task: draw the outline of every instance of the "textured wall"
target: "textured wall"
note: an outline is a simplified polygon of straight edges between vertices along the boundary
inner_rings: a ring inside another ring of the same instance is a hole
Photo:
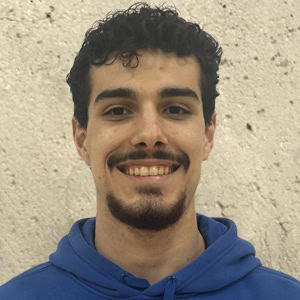
[[[281,270],[300,279],[300,113],[299,89],[300,2],[296,0],[239,0],[181,1],[173,1],[184,17],[199,22],[219,40],[224,50],[219,89],[221,93],[217,103],[218,125],[214,150],[209,161],[204,163],[202,180],[197,193],[197,211],[211,216],[223,216],[233,218],[238,226],[240,235],[254,243],[258,255],[267,266]],[[58,240],[67,233],[72,223],[77,219],[95,215],[95,200],[93,183],[88,169],[79,158],[73,145],[71,129],[72,103],[65,77],[81,44],[85,32],[94,21],[110,10],[127,7],[132,1],[110,0],[67,0],[29,0],[25,1],[9,0],[0,2],[1,52],[0,62],[1,110],[0,130],[0,284],[28,268],[47,260],[49,254],[55,250]]]

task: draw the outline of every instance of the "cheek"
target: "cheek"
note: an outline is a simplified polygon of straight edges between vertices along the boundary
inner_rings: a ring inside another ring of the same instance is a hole
[[[87,148],[89,155],[93,171],[99,172],[103,167],[103,158],[105,155],[104,151],[109,148],[107,146],[105,143],[108,139],[104,136],[100,134],[96,135],[95,134],[91,134],[87,137],[89,137],[88,146]]]
[[[184,142],[185,140],[186,147],[193,156],[198,156],[202,154],[205,142],[205,137],[203,133],[198,129],[198,130],[193,132],[192,130],[190,131],[186,130],[185,133],[185,137]]]
[[[204,153],[203,148],[204,150],[204,138],[200,136],[200,132],[198,136],[199,137],[193,137],[187,145],[187,153],[189,156],[191,164],[191,176],[195,177],[195,181],[196,180],[200,179],[201,167],[203,159]]]
[[[108,129],[102,127],[101,130],[96,130],[90,135],[90,139],[89,152],[92,164],[97,164],[98,174],[105,172],[107,167],[106,163],[109,156],[110,155],[115,152],[124,152],[120,147],[126,146],[126,136],[123,129],[122,131],[120,128],[112,128]]]

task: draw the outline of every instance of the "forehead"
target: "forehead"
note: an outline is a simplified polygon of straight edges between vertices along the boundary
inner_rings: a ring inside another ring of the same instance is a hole
[[[200,66],[195,57],[177,57],[174,53],[167,54],[160,51],[140,51],[138,58],[138,66],[134,68],[129,66],[125,67],[119,59],[115,60],[111,65],[92,66],[89,73],[91,88],[91,100],[94,101],[96,94],[106,89],[123,88],[130,88],[139,90],[139,94],[148,93],[153,93],[166,87],[176,87],[189,88],[195,90],[197,93],[199,98],[201,97],[200,84],[200,78],[201,74],[200,70]],[[133,66],[135,63],[135,58],[133,58]]]

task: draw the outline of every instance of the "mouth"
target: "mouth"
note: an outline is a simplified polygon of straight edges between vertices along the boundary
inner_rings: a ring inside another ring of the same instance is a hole
[[[154,165],[150,166],[136,165],[131,165],[129,166],[125,165],[117,166],[118,170],[124,174],[129,176],[136,177],[143,177],[160,176],[172,174],[180,168],[180,165],[174,164],[172,165]]]

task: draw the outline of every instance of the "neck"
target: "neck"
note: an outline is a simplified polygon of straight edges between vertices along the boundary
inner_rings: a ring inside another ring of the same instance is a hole
[[[151,285],[169,275],[181,269],[199,256],[205,249],[205,242],[198,229],[194,205],[192,209],[187,210],[179,221],[174,225],[167,229],[157,232],[138,230],[122,224],[107,213],[105,214],[98,212],[106,210],[98,210],[96,219],[95,238],[95,244],[97,251],[123,269],[137,277],[148,280]]]

